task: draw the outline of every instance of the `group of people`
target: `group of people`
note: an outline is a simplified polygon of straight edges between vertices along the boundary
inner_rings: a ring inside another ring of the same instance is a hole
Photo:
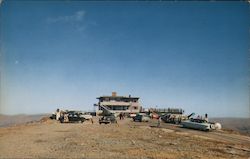
[[[84,122],[82,121],[87,120],[91,121],[92,125],[94,122],[92,116],[93,115],[87,114],[82,114],[78,112],[71,111],[71,112],[70,114],[68,110],[64,111],[59,109],[57,109],[55,113],[52,114],[53,118],[52,116],[52,119],[56,119],[58,121],[63,122],[76,121],[80,121]],[[84,119],[84,120],[82,119],[83,117]]]
[[[68,115],[69,114],[65,113],[65,111],[58,109],[57,109],[55,114],[56,116],[56,120],[58,121],[63,119],[64,122],[66,122],[70,119],[68,119]]]
[[[124,120],[125,116],[125,113],[123,112],[122,111],[119,115],[120,120]]]
[[[206,120],[204,121],[208,122],[208,114],[205,114],[205,115],[204,119],[202,116],[198,115],[197,118],[197,119]]]
[[[197,118],[197,119],[206,120],[204,121],[209,122],[208,118],[208,114],[206,112],[204,119],[203,117],[198,115]],[[161,116],[159,116],[157,124],[157,127],[160,127],[161,126],[161,122],[162,122]],[[179,123],[180,123],[180,122],[179,121]]]

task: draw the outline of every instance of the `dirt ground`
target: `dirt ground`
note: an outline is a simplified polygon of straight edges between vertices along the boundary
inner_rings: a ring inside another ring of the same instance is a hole
[[[160,128],[155,127],[157,121],[153,121],[148,123],[134,123],[130,119],[118,120],[118,124],[99,125],[96,117],[93,125],[88,121],[83,123],[67,124],[63,124],[50,120],[44,120],[37,122],[4,128],[0,128],[0,158],[124,158],[131,159],[135,158],[146,159],[157,158],[162,159],[175,158],[179,159],[204,158],[245,158],[249,159],[250,155],[250,138],[246,136],[231,134],[227,132],[202,132],[194,130],[179,128],[169,124],[162,124]]]

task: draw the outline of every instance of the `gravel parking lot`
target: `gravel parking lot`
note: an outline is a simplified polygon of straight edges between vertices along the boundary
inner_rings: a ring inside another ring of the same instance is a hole
[[[155,127],[157,121],[152,121],[148,123],[135,123],[130,120],[132,119],[119,120],[117,124],[104,124],[100,125],[97,121],[97,118],[94,119],[94,125],[87,121],[82,124],[81,123],[73,124],[62,124],[45,118],[39,122],[3,128],[0,128],[0,157],[3,158],[64,158],[146,158],[199,158],[248,158],[250,155],[250,143],[248,142],[242,143],[228,139],[223,140],[223,135],[222,135],[221,139],[212,137],[216,134],[202,132],[180,128],[170,124],[162,124],[160,128]],[[238,135],[240,139],[250,139],[246,136]],[[219,132],[222,134],[231,135],[227,132]]]

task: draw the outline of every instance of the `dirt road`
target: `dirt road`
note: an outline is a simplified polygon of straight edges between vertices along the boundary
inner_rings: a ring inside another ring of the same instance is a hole
[[[231,134],[224,135],[223,132],[218,133],[223,135],[223,140],[215,139],[212,137],[218,132],[205,134],[213,136],[207,136],[202,132],[180,128],[171,125],[163,124],[161,128],[152,127],[151,123],[135,123],[127,119],[122,121],[118,121],[118,125],[114,124],[110,125],[100,125],[96,122],[93,124],[86,122],[82,124],[61,124],[55,121],[47,121],[6,128],[0,128],[0,158],[79,158],[153,158],[181,158],[248,158],[250,155],[250,146],[249,142],[242,143],[235,140],[230,140]],[[246,137],[240,136],[240,140]]]
[[[200,135],[217,141],[221,141],[233,143],[243,143],[249,145],[250,145],[250,137],[248,136],[237,134],[230,133],[225,131],[214,131],[206,132],[200,131],[184,128],[181,127],[181,125],[170,124],[166,123],[162,123],[161,126],[161,128],[165,128],[174,130],[177,132],[183,132],[188,133],[191,135]],[[139,126],[143,124],[144,125],[148,125],[152,127],[156,126],[157,125],[157,121],[155,120],[151,120],[150,123],[135,123]]]

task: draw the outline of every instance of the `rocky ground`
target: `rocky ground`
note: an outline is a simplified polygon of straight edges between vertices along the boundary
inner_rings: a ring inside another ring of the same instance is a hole
[[[96,118],[94,124],[88,122],[72,124],[63,124],[44,118],[43,121],[3,128],[0,128],[0,158],[129,158],[157,158],[161,159],[170,158],[226,158],[249,158],[250,154],[250,138],[246,136],[231,134],[228,132],[202,132],[194,130],[179,128],[173,125],[163,123],[160,128],[155,127],[157,121],[152,121],[148,123],[134,123],[129,118],[122,121],[118,121],[118,124],[103,125],[99,125]]]

